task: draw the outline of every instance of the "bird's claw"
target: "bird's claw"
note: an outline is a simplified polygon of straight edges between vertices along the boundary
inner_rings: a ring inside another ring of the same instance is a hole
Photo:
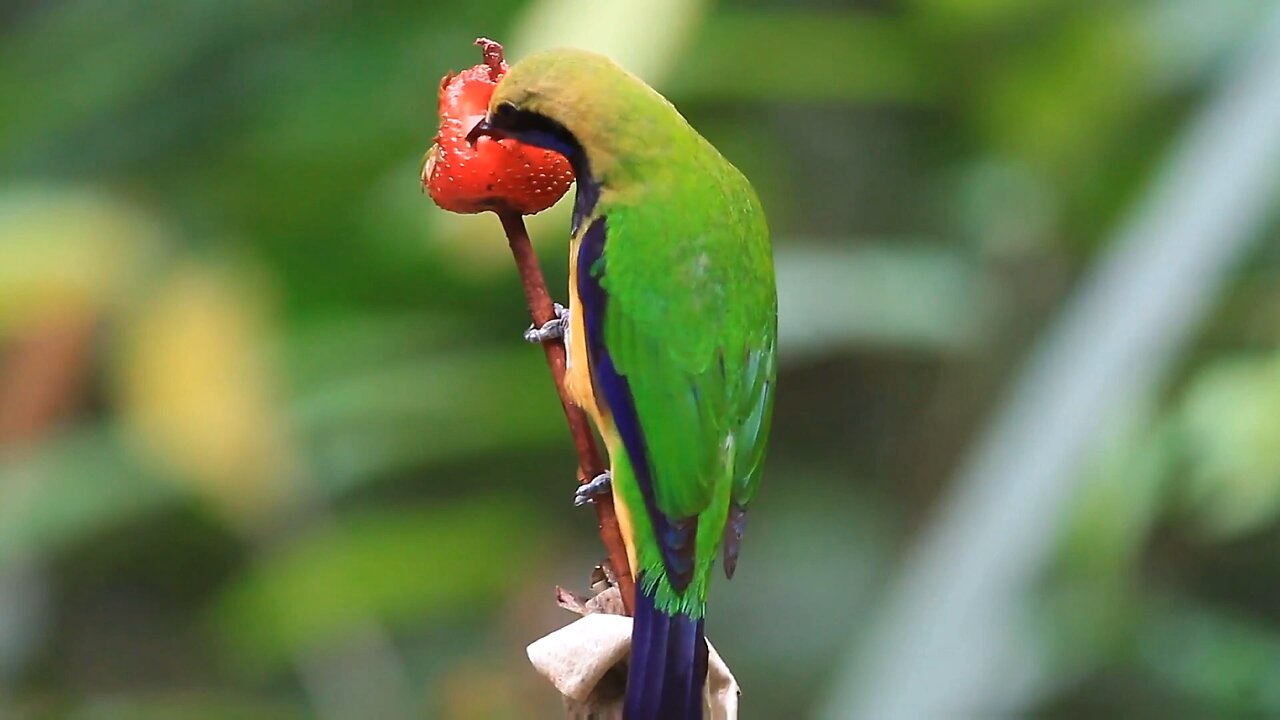
[[[544,323],[540,328],[531,324],[525,331],[523,335],[525,341],[532,343],[540,343],[563,338],[568,324],[568,309],[559,303],[554,303],[555,318]]]
[[[593,503],[596,497],[611,492],[611,484],[612,480],[610,471],[605,471],[586,483],[579,486],[575,492],[574,505],[580,507],[589,503]]]

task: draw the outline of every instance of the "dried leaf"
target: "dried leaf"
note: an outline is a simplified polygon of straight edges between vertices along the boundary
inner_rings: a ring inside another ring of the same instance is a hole
[[[609,680],[622,674],[621,666],[629,655],[632,623],[629,617],[600,613],[592,613],[530,644],[527,649],[527,655],[537,671],[551,682],[568,699],[594,708],[596,712],[607,713],[620,699],[620,689]],[[705,716],[711,720],[736,720],[740,689],[730,670],[709,642],[709,668],[705,691]]]

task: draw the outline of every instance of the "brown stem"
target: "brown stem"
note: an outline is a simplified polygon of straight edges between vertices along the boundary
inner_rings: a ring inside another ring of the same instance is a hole
[[[475,45],[481,47],[485,64],[489,67],[491,80],[497,82],[505,72],[507,68],[504,57],[504,50],[502,44],[487,38],[481,37],[474,41]]]
[[[499,210],[497,214],[505,231],[521,280],[534,325],[538,327],[555,318],[553,302],[547,290],[541,269],[521,215],[507,210]],[[542,344],[561,402],[579,460],[578,477],[580,484],[588,482],[605,469],[585,413],[568,398],[564,383],[567,353],[561,341],[549,341]],[[633,612],[634,586],[626,551],[611,496],[596,497],[595,504],[600,536],[617,579],[624,606],[628,615]]]

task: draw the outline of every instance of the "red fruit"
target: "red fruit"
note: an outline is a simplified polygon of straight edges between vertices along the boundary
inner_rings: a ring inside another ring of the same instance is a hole
[[[450,74],[442,79],[439,94],[440,125],[435,140],[424,161],[422,182],[434,201],[443,209],[459,213],[477,213],[489,210],[511,210],[525,215],[546,210],[564,195],[574,177],[568,161],[560,154],[523,144],[511,139],[500,139],[484,136],[477,139],[473,146],[465,137],[484,117],[495,86],[508,69],[499,43],[482,38],[475,42],[483,48],[485,61],[456,75]]]

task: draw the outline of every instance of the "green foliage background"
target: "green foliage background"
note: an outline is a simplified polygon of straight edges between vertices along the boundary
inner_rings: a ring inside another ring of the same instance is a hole
[[[476,62],[475,35],[508,40],[512,56],[563,42],[602,46],[661,88],[757,184],[774,228],[781,286],[783,366],[772,455],[736,580],[715,588],[708,632],[744,686],[743,718],[809,717],[829,693],[903,555],[942,504],[949,477],[1033,343],[1113,236],[1267,7],[1266,1],[864,0],[370,2],[14,0],[0,7],[0,716],[80,718],[561,717],[557,699],[526,664],[523,646],[570,619],[553,604],[553,585],[582,589],[600,552],[590,513],[571,508],[574,460],[539,352],[518,341],[527,318],[497,222],[443,214],[419,190],[418,167],[433,134],[438,77]],[[1280,553],[1280,262],[1273,216],[1177,366],[1176,381],[1086,462],[1057,552],[1030,597],[1026,638],[1042,672],[1021,708],[1034,717],[1280,716]],[[564,286],[566,202],[532,222],[553,290]]]

